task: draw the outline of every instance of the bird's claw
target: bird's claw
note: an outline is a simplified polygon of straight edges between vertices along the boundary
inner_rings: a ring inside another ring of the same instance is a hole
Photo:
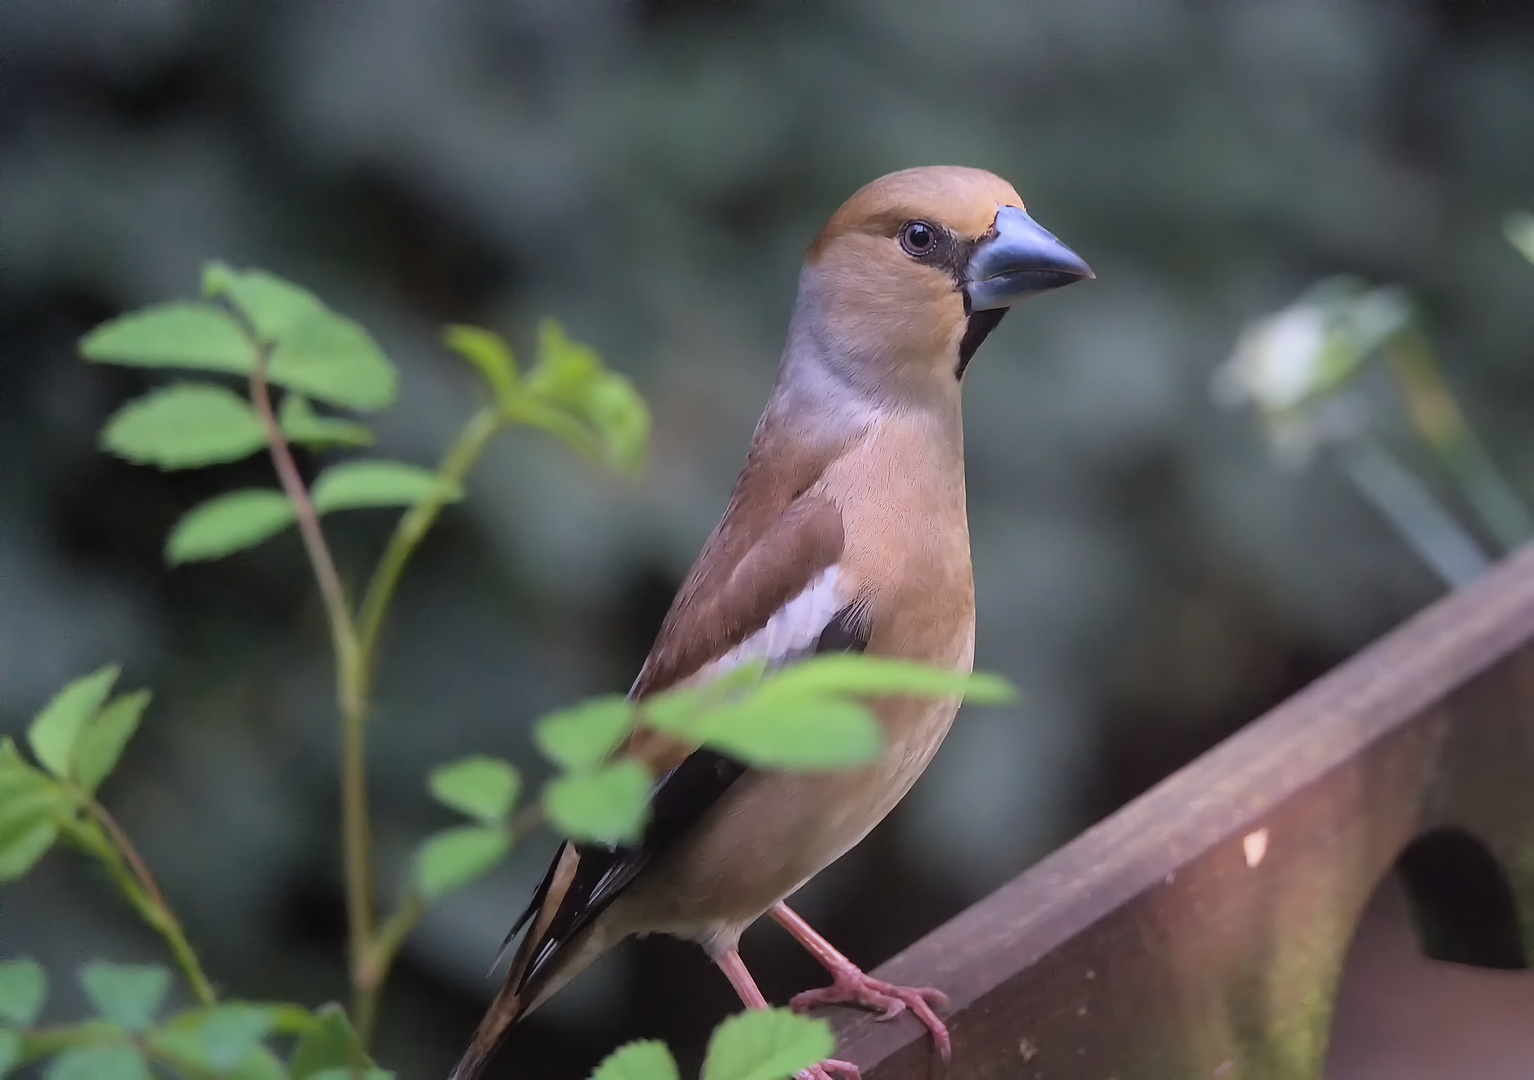
[[[879,1011],[878,1021],[888,1021],[908,1009],[929,1029],[939,1053],[946,1063],[951,1059],[951,1040],[946,1027],[933,1010],[933,1005],[946,1010],[950,1004],[948,996],[937,988],[923,987],[912,988],[898,986],[859,972],[855,975],[838,976],[831,986],[798,994],[791,1001],[791,1008],[801,1012],[821,1005],[846,1004]]]
[[[858,1066],[850,1062],[833,1059],[827,1059],[800,1072],[797,1080],[833,1080],[830,1074],[835,1073],[845,1080],[860,1080],[860,1070]]]

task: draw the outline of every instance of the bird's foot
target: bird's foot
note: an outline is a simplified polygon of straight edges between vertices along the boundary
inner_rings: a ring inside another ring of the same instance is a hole
[[[858,1066],[852,1063],[835,1059],[826,1059],[818,1064],[800,1072],[796,1080],[833,1080],[831,1073],[836,1074],[844,1080],[860,1080],[860,1071]]]
[[[947,1009],[950,1000],[942,991],[929,987],[911,988],[898,986],[860,972],[837,974],[831,986],[798,994],[791,1000],[791,1008],[799,1011],[830,1004],[848,1004],[881,1012],[878,1020],[889,1020],[908,1009],[930,1030],[937,1049],[945,1062],[951,1059],[951,1040],[946,1026],[933,1010],[932,1005]]]

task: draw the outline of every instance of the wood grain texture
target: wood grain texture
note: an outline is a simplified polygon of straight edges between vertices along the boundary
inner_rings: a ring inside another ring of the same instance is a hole
[[[877,975],[904,985],[934,985],[951,994],[954,1062],[944,1075],[923,1029],[907,1016],[885,1024],[846,1010],[827,1010],[838,1026],[841,1056],[862,1065],[866,1080],[1005,1077],[1027,1080],[1133,1080],[1137,1078],[1317,1077],[1322,1074],[1333,1000],[1354,928],[1373,894],[1414,839],[1436,830],[1458,830],[1483,844],[1515,896],[1518,940],[1525,964],[1534,959],[1534,552],[1531,547],[1471,587],[1438,603],[882,966]]]

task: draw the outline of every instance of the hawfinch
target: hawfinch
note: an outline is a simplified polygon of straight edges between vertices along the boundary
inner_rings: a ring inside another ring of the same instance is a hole
[[[1011,306],[1030,295],[1094,276],[1085,262],[1030,218],[1013,186],[985,170],[928,166],[889,174],[860,189],[832,217],[806,253],[778,376],[727,509],[676,597],[629,696],[636,701],[680,684],[704,682],[750,660],[777,666],[830,650],[863,651],[968,672],[974,655],[975,607],[966,506],[960,389],[973,354]],[[786,906],[785,899],[863,838],[906,794],[936,752],[955,716],[957,701],[885,697],[875,707],[886,738],[881,758],[854,771],[791,774],[749,768],[715,751],[683,747],[641,730],[626,751],[645,759],[656,775],[649,824],[635,847],[564,843],[512,933],[525,928],[504,984],[451,1077],[472,1080],[509,1027],[628,935],[663,932],[695,941],[707,951],[749,1008],[766,1004],[736,949],[743,930],[767,913],[828,968],[833,985],[794,998],[795,1007],[844,1002],[893,1015],[909,1007],[927,1026],[946,1059],[950,1038],[931,1005],[946,1001],[937,989],[896,987],[865,974]],[[817,1080],[853,1066],[828,1061],[806,1072]]]

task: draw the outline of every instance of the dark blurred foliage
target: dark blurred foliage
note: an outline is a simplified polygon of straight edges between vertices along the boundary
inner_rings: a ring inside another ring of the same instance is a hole
[[[318,1000],[341,995],[332,705],[322,620],[294,537],[212,566],[166,571],[158,550],[174,517],[210,492],[267,476],[261,461],[184,476],[128,467],[95,451],[98,424],[142,379],[79,361],[76,337],[115,311],[193,291],[205,257],[267,267],[307,284],[374,329],[404,371],[403,399],[381,425],[388,454],[430,463],[479,394],[471,373],[435,342],[445,320],[486,323],[525,345],[537,316],[551,313],[635,379],[658,415],[653,468],[641,485],[609,483],[545,438],[518,432],[492,453],[407,582],[394,623],[373,733],[378,828],[386,873],[397,877],[414,839],[446,819],[422,791],[428,765],[478,749],[528,760],[526,722],[554,704],[628,685],[679,579],[722,507],[771,379],[802,253],[823,219],[860,184],[891,169],[936,161],[987,166],[1014,181],[1038,218],[1090,260],[1100,277],[1016,312],[981,351],[969,385],[970,492],[980,612],[978,663],[1025,688],[1021,709],[967,711],[929,775],[891,820],[806,892],[803,909],[860,961],[878,962],[1432,599],[1439,587],[1334,473],[1280,474],[1247,420],[1211,407],[1207,381],[1245,320],[1281,305],[1317,276],[1342,270],[1405,284],[1422,305],[1450,376],[1491,447],[1525,490],[1534,490],[1534,272],[1499,236],[1501,214],[1534,198],[1534,4],[1365,0],[758,4],[379,1],[365,4],[6,4],[0,432],[0,719],[13,733],[65,679],[117,657],[159,696],[108,798],[144,846],[214,971],[241,994]],[[573,1076],[623,1037],[661,1035],[695,1061],[706,1027],[733,1007],[729,989],[691,946],[653,940],[625,947],[565,992],[511,1041],[504,1074]],[[440,1074],[492,988],[483,972],[548,851],[533,844],[508,869],[443,906],[409,947],[383,1015],[381,1057],[410,1077]],[[147,959],[157,947],[90,871],[59,854],[5,899],[0,949],[32,952],[60,971],[89,956]],[[771,929],[746,944],[772,998],[819,981],[814,965]],[[342,562],[361,571],[390,522],[368,513],[337,524]]]

